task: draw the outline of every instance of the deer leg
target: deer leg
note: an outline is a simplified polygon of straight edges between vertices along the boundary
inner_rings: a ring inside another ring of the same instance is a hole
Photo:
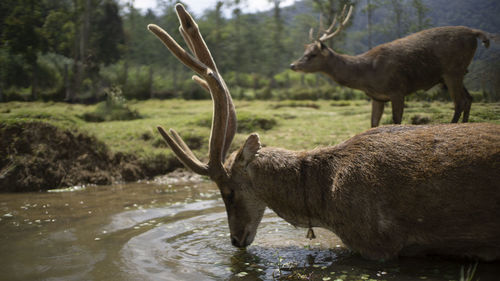
[[[404,96],[402,95],[400,96],[398,96],[391,99],[392,109],[393,120],[394,124],[401,124],[402,120],[403,113],[404,109]]]
[[[372,104],[371,123],[371,128],[376,127],[378,126],[382,115],[384,110],[385,102],[372,99]]]
[[[454,114],[451,123],[457,123],[462,113],[466,108],[466,95],[465,88],[463,85],[462,78],[451,77],[449,76],[445,76],[444,81],[447,87],[454,102]],[[468,120],[468,112],[466,118]],[[470,105],[469,108],[470,110]],[[465,113],[464,116],[465,118]]]
[[[464,112],[462,122],[464,123],[468,122],[469,115],[472,101],[473,100],[472,97],[469,92],[464,85],[463,90],[464,88],[465,97],[465,101]]]

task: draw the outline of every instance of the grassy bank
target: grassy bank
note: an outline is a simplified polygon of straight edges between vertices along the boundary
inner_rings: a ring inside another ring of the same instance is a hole
[[[62,103],[18,102],[0,103],[0,123],[7,124],[38,121],[48,123],[64,130],[79,132],[94,137],[107,146],[110,154],[129,155],[133,156],[135,161],[145,166],[150,172],[137,175],[148,176],[166,171],[157,167],[169,162],[174,157],[155,129],[158,124],[168,128],[175,128],[200,158],[205,159],[207,154],[212,108],[211,101],[159,100],[128,102],[128,107],[139,115],[139,119],[125,121],[85,122],[84,114],[95,112],[98,105],[74,105]],[[369,128],[371,107],[369,101],[323,101],[235,101],[239,125],[238,132],[233,142],[232,149],[239,147],[250,132],[258,132],[264,145],[282,147],[295,150],[310,149],[319,146],[333,145]],[[431,102],[408,102],[405,110],[403,124],[409,124],[413,122],[448,123],[454,113],[452,103]],[[470,122],[489,122],[500,123],[500,103],[473,103]],[[382,118],[382,124],[389,124],[391,119],[391,111],[389,103]]]

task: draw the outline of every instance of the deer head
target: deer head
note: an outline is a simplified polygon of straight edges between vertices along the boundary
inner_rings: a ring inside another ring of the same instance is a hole
[[[335,17],[331,25],[324,32],[320,37],[320,34],[323,29],[323,23],[321,15],[320,18],[320,26],[316,40],[313,36],[313,28],[310,29],[309,34],[309,38],[312,43],[306,45],[303,56],[291,64],[290,68],[295,71],[300,71],[308,73],[320,71],[323,69],[327,58],[330,54],[329,48],[325,44],[324,42],[336,36],[341,32],[348,22],[353,10],[353,6],[350,6],[348,13],[345,16],[346,6],[344,6],[341,15]],[[339,24],[336,30],[332,32],[333,28],[337,25],[337,21]]]
[[[156,25],[152,24],[148,25],[148,29],[158,37],[171,52],[183,63],[199,75],[193,76],[193,80],[210,92],[213,102],[213,114],[209,146],[209,158],[208,163],[204,163],[197,159],[194,154],[175,130],[171,129],[167,132],[159,125],[158,130],[177,157],[186,167],[199,174],[208,176],[217,184],[224,202],[227,212],[232,244],[238,247],[244,247],[252,243],[266,206],[247,191],[250,184],[249,176],[246,171],[246,166],[258,153],[261,147],[258,134],[250,135],[241,149],[226,158],[231,143],[236,132],[237,124],[235,108],[230,94],[224,81],[218,70],[210,52],[199,31],[197,24],[181,4],[177,4],[175,8],[180,22],[179,30],[192,54],[186,51],[165,31]]]

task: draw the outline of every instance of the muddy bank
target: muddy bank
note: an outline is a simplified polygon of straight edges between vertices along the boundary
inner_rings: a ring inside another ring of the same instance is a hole
[[[64,130],[50,124],[42,122],[18,122],[20,123],[0,124],[0,192],[17,192],[38,191],[84,184],[109,184],[119,181],[133,181],[167,173],[182,165],[176,159],[160,155],[147,159],[140,159],[135,156],[121,153],[112,154],[106,145],[95,138],[74,130]]]

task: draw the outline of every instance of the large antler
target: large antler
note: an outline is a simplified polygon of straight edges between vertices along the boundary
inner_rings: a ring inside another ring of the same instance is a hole
[[[148,25],[148,29],[155,34],[176,57],[184,64],[196,72],[199,76],[193,76],[193,80],[210,92],[213,100],[213,113],[209,152],[209,162],[206,164],[200,162],[175,130],[169,129],[171,136],[159,125],[158,130],[181,162],[196,173],[209,176],[213,179],[224,179],[228,176],[223,164],[226,155],[236,131],[236,115],[233,103],[230,94],[224,81],[218,72],[216,65],[209,50],[200,33],[197,24],[181,4],[177,4],[175,7],[181,25],[179,29],[188,47],[194,55],[187,52],[181,47],[177,43],[166,31],[156,25],[152,24]]]
[[[331,25],[329,27],[323,34],[324,35],[319,36],[319,33],[322,31],[323,27],[322,17],[320,15],[320,27],[318,31],[318,41],[323,42],[327,40],[332,38],[341,32],[348,22],[352,13],[353,8],[352,4],[349,8],[347,15],[345,15],[345,10],[346,12],[347,5],[344,5],[343,9],[340,16],[335,16],[333,21]],[[313,33],[313,29],[311,28],[309,34],[310,40],[314,42]],[[333,32],[332,33],[332,29],[336,26],[338,20],[339,24],[340,23],[337,29]]]

